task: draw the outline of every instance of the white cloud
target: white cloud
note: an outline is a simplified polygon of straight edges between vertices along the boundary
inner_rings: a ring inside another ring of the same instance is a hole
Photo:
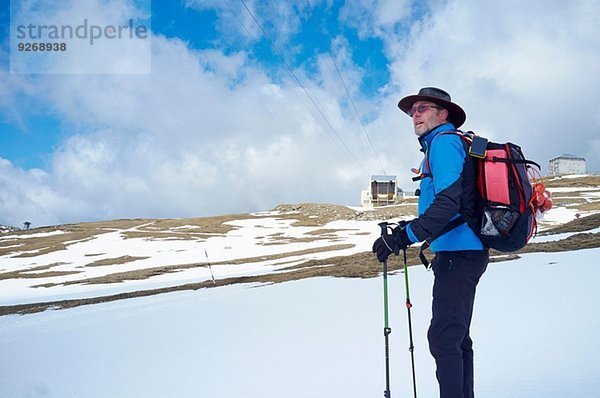
[[[20,227],[26,221],[32,222],[34,227],[43,224],[53,224],[60,220],[53,211],[65,204],[54,190],[47,184],[48,176],[46,172],[36,169],[25,171],[14,167],[8,160],[0,158],[0,215],[1,223]],[[77,203],[70,203],[70,207],[64,211],[68,213]]]
[[[374,36],[380,36],[386,34],[392,34],[396,35],[401,25],[407,21],[411,14],[413,6],[410,1],[388,0],[360,0],[358,1],[346,2],[340,11],[340,18],[347,24],[357,30],[360,37],[363,38]]]
[[[227,56],[217,51],[193,51],[177,40],[154,37],[153,42],[153,73],[148,76],[46,76],[38,80],[34,96],[64,118],[66,128],[72,129],[72,134],[53,154],[50,166],[41,179],[34,179],[28,172],[11,166],[2,168],[5,198],[0,204],[0,216],[5,223],[22,223],[21,218],[29,218],[34,225],[85,220],[127,217],[166,217],[193,216],[267,209],[283,202],[316,201],[359,203],[359,191],[367,177],[340,145],[326,123],[314,109],[301,89],[289,80],[281,85],[274,82],[247,60],[244,52]],[[336,97],[312,84],[309,89],[350,149],[360,158],[360,147],[353,143],[359,132],[342,116]],[[23,195],[28,190],[41,190],[50,201],[41,200],[42,195]],[[19,194],[24,200],[8,200]]]
[[[596,171],[600,169],[600,159],[591,149],[600,126],[597,114],[600,79],[593,66],[600,64],[600,27],[596,22],[600,16],[600,3],[591,1],[573,3],[521,2],[471,2],[449,1],[435,6],[425,18],[413,24],[410,36],[402,40],[391,34],[383,34],[391,60],[392,88],[397,91],[396,98],[417,92],[422,86],[437,86],[447,89],[456,101],[464,107],[468,116],[465,128],[475,130],[496,140],[512,141],[521,144],[526,155],[546,165],[549,159],[563,152],[570,152],[586,157],[590,168]]]
[[[288,43],[291,36],[298,32],[302,23],[301,17],[308,14],[308,4],[304,2],[289,2],[274,0],[247,0],[243,2],[230,0],[186,0],[185,5],[191,9],[202,10],[214,10],[218,15],[217,28],[220,34],[220,39],[228,43],[242,41],[248,43],[252,43],[263,39],[265,34],[278,52]]]

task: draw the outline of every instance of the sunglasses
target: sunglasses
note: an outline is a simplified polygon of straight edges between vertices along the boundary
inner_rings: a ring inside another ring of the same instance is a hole
[[[445,109],[441,107],[436,105],[428,105],[422,104],[424,105],[420,105],[415,108],[413,108],[406,113],[411,117],[417,112],[422,113],[429,108],[443,109]]]

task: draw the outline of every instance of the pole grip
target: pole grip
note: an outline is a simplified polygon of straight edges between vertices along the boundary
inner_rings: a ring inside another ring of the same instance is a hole
[[[388,222],[382,222],[378,224],[381,229],[381,236],[388,236],[389,234],[388,228],[389,224]]]

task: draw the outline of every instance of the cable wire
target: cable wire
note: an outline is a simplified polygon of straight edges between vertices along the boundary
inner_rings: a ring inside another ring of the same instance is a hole
[[[336,72],[342,84],[346,94],[351,104],[357,118],[357,119],[361,126],[365,136],[374,155],[380,167],[383,172],[383,174],[387,174],[385,168],[379,158],[366,128],[362,120],[355,103],[345,82],[333,55],[329,52],[329,56],[334,66]],[[307,4],[311,14],[314,19],[314,10],[309,1],[310,0],[305,0],[306,4]],[[325,33],[322,27],[322,21],[320,21],[319,31],[330,39],[329,35]]]
[[[256,24],[265,38],[269,43],[274,52],[281,58],[284,65],[288,72],[289,72],[296,83],[302,90],[321,116],[335,136],[355,162],[363,171],[366,175],[368,172],[346,144],[338,132],[324,113],[320,106],[317,103],[309,91],[301,81],[288,63],[283,55],[275,46],[272,40],[244,0],[239,0]]]

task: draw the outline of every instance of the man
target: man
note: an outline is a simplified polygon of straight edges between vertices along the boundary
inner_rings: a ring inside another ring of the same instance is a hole
[[[431,264],[434,274],[432,318],[428,333],[430,351],[436,362],[436,372],[441,398],[474,398],[473,377],[473,350],[469,330],[471,322],[476,286],[488,263],[489,252],[466,222],[471,220],[475,210],[476,189],[474,163],[466,152],[460,137],[453,132],[466,121],[466,114],[460,106],[452,102],[449,94],[439,88],[427,87],[421,89],[417,95],[411,95],[401,99],[397,106],[412,118],[414,129],[425,156],[421,166],[420,192],[417,218],[408,223],[402,222],[388,235],[383,235],[374,242],[373,250],[381,262],[386,261],[391,252],[397,254],[414,242],[428,241],[435,256]]]

